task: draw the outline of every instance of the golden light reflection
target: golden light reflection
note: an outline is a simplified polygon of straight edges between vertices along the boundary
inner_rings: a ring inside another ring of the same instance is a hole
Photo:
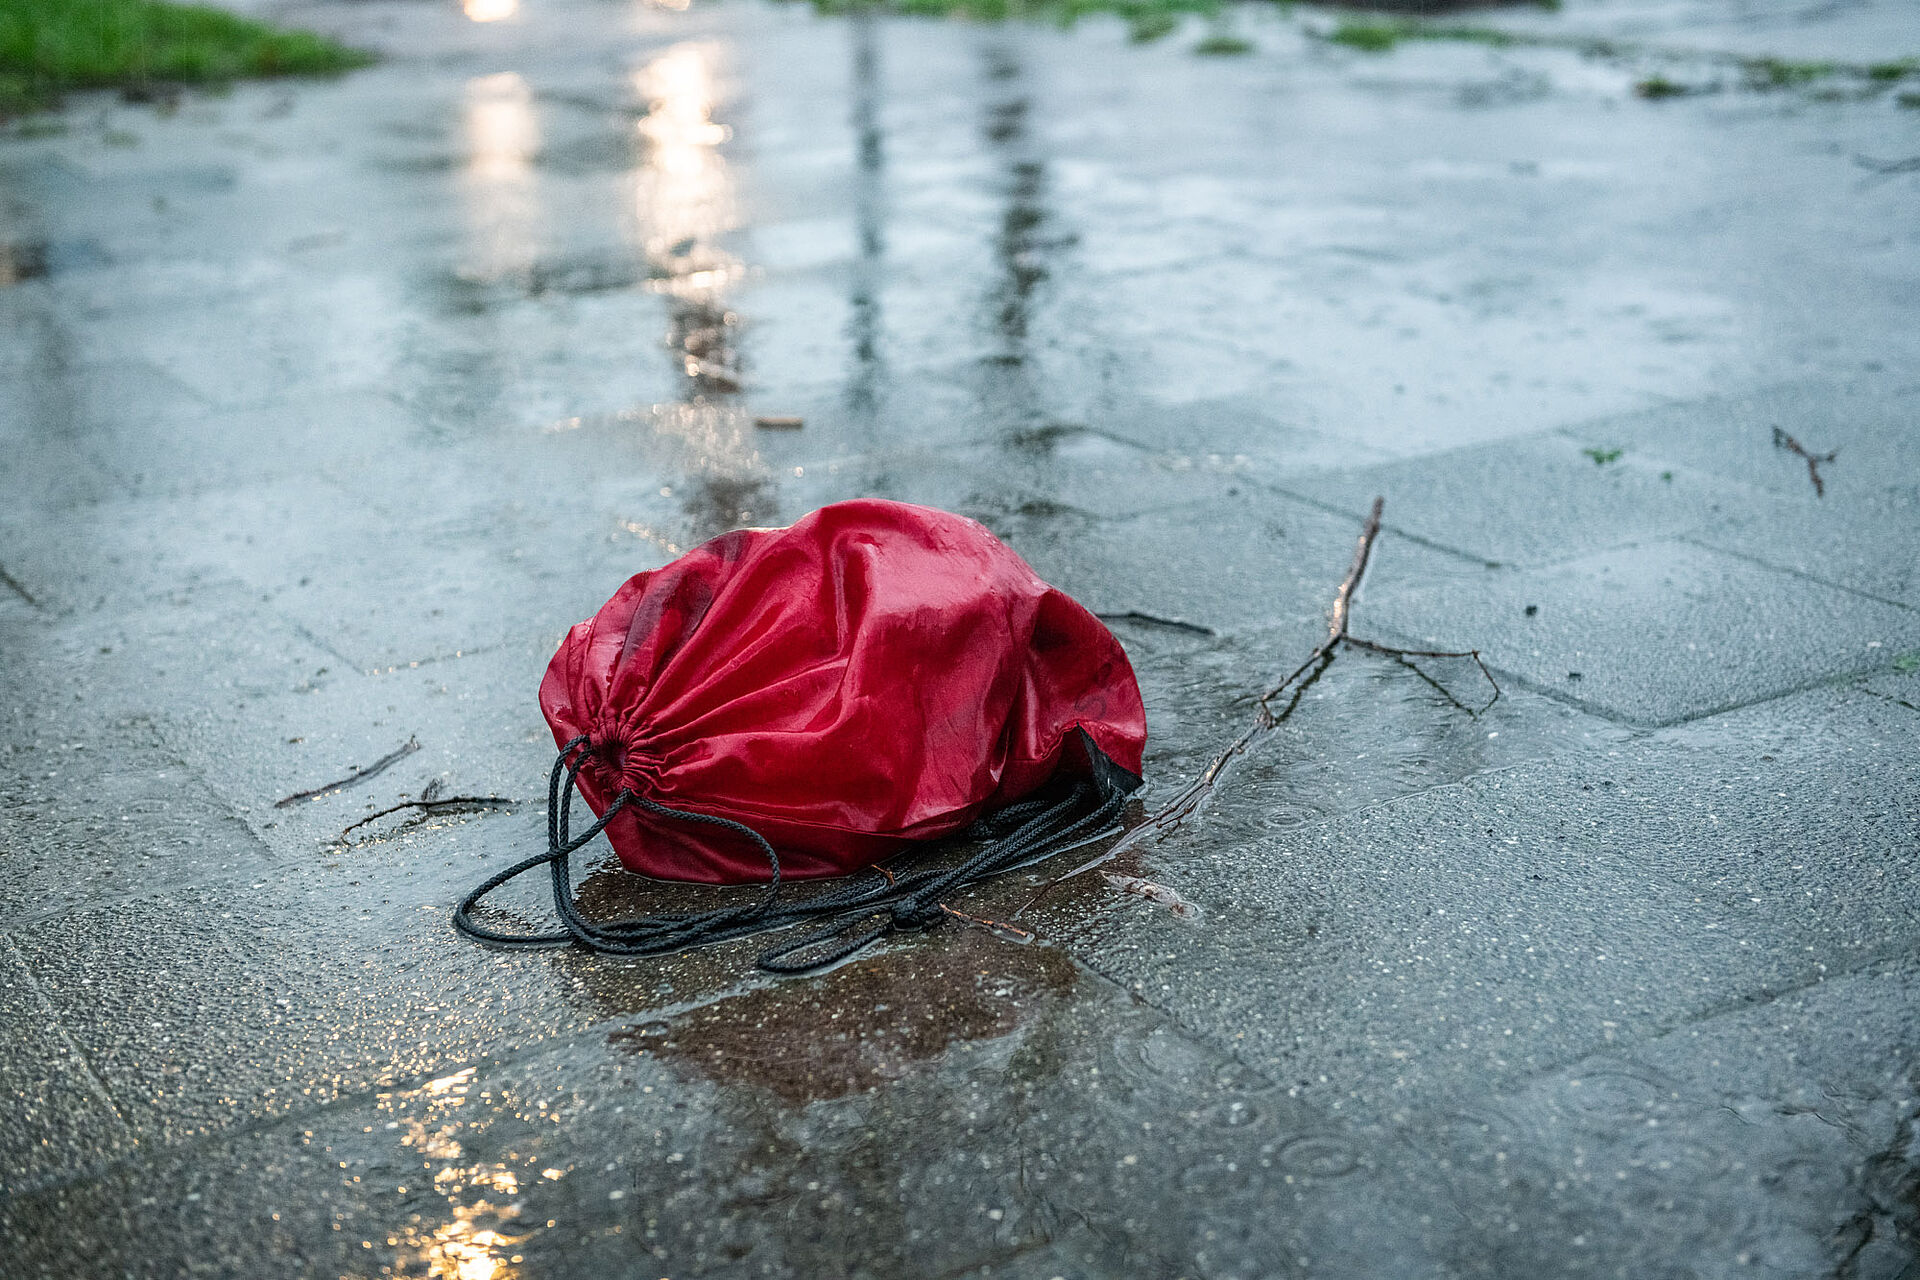
[[[731,129],[713,119],[718,90],[715,46],[693,41],[674,46],[635,73],[635,89],[647,106],[647,115],[635,125],[646,144],[646,160],[636,176],[636,218],[641,248],[653,272],[655,287],[691,304],[708,304],[716,314],[724,312],[718,296],[740,274],[743,265],[716,242],[739,224],[734,185],[720,147],[731,138]]]
[[[535,98],[529,84],[517,73],[505,72],[476,78],[466,84],[462,110],[467,156],[462,187],[469,223],[469,248],[461,275],[486,282],[530,270],[539,255],[544,220],[539,201],[535,162],[542,145]]]
[[[469,159],[467,172],[473,177],[491,181],[511,180],[525,176],[540,145],[532,91],[523,77],[511,71],[470,79],[465,88],[465,122]]]
[[[440,1164],[431,1177],[433,1189],[448,1201],[445,1220],[435,1224],[420,1216],[388,1240],[401,1251],[396,1275],[425,1276],[437,1280],[516,1280],[521,1255],[513,1251],[532,1234],[513,1230],[522,1208],[514,1199],[521,1191],[521,1175],[501,1162],[466,1163],[460,1135],[486,1127],[485,1119],[466,1127],[455,1117],[473,1085],[476,1070],[470,1068],[429,1082],[411,1094],[382,1095],[382,1103],[400,1112],[393,1126],[402,1130],[400,1143],[429,1165]]]
[[[746,386],[735,339],[741,319],[728,305],[727,292],[746,274],[746,265],[723,246],[722,240],[740,225],[735,181],[722,150],[734,135],[722,117],[721,45],[688,41],[671,47],[635,72],[634,88],[648,109],[636,127],[645,144],[644,161],[635,177],[635,236],[649,267],[649,287],[669,299],[670,328],[665,340],[684,382],[682,403],[653,405],[651,417],[656,436],[678,442],[691,475],[687,501],[695,535],[743,524],[756,508],[763,510],[764,465],[752,443],[751,419],[737,398]],[[644,522],[625,523],[625,531],[678,555],[679,541]]]
[[[519,6],[518,0],[463,0],[463,11],[472,22],[483,23],[499,21],[512,17],[517,13]]]

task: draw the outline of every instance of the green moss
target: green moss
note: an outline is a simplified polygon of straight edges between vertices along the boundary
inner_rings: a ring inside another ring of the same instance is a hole
[[[1588,457],[1598,465],[1605,465],[1616,461],[1622,456],[1623,450],[1619,448],[1604,449],[1596,447],[1589,447],[1581,450],[1582,454]]]
[[[1906,92],[1896,95],[1895,101],[1898,106],[1908,109],[1920,109],[1920,93]]]
[[[1658,100],[1683,95],[1689,92],[1686,86],[1670,80],[1657,73],[1636,83],[1634,90],[1637,96],[1652,100]]]
[[[955,17],[987,22],[1014,20],[1045,21],[1068,27],[1084,16],[1101,13],[1116,15],[1127,23],[1131,39],[1139,43],[1153,42],[1177,31],[1182,15],[1214,16],[1219,12],[1220,0],[810,0],[817,11],[836,14],[866,8],[885,12],[926,17]]]
[[[1920,59],[1910,58],[1872,64],[1866,68],[1866,74],[1872,81],[1891,82],[1920,72]]]
[[[203,83],[258,76],[331,74],[371,63],[373,55],[346,47],[315,33],[277,29],[218,9],[150,0],[0,0],[0,104],[46,104],[66,90],[148,84],[154,82]]]
[[[1129,37],[1134,43],[1150,43],[1170,35],[1178,28],[1179,20],[1176,14],[1162,10],[1156,10],[1133,15],[1128,19]]]
[[[1838,70],[1832,62],[1802,62],[1770,57],[1745,59],[1741,64],[1749,82],[1758,88],[1775,89],[1797,87],[1833,74]]]
[[[1495,28],[1424,23],[1410,20],[1346,20],[1324,37],[1330,42],[1369,52],[1387,52],[1402,41],[1415,39],[1477,43],[1493,47],[1503,48],[1526,42],[1521,37]]]
[[[1200,41],[1194,48],[1194,53],[1205,56],[1235,56],[1248,54],[1254,51],[1253,43],[1243,38],[1224,33],[1215,33]]]
[[[1399,41],[1414,33],[1410,28],[1411,24],[1370,20],[1364,21],[1346,20],[1325,38],[1330,42],[1366,52],[1387,52],[1394,48]]]

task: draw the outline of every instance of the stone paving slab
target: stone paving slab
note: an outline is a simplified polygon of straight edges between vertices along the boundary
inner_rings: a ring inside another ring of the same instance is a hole
[[[7,994],[0,1006],[0,1068],[6,1082],[10,1121],[0,1132],[0,1194],[11,1195],[44,1180],[58,1178],[129,1155],[138,1142],[45,998],[10,941],[0,971],[0,988]]]
[[[1845,382],[1808,382],[1773,386],[1747,394],[1674,405],[1636,415],[1569,426],[1564,433],[1584,444],[1621,448],[1666,464],[1681,466],[1796,499],[1813,495],[1805,461],[1772,443],[1776,426],[1816,453],[1837,452],[1840,458],[1822,468],[1835,499],[1849,493],[1867,493],[1910,482],[1920,465],[1920,436],[1914,429],[1920,417],[1920,392],[1895,371],[1885,370]]]
[[[1864,967],[1910,948],[1920,909],[1906,889],[1919,818],[1910,767],[1920,720],[1908,709],[1856,694],[1819,693],[1615,747],[1493,771],[1223,854],[1207,840],[1206,821],[1140,854],[1144,876],[1176,884],[1205,914],[1194,924],[1146,901],[1113,910],[1110,891],[1089,886],[1072,940],[1087,962],[1269,1076],[1314,1098],[1367,1115],[1558,1069],[1615,1041],[1634,1042],[1744,1003]]]
[[[1827,498],[1804,495],[1751,504],[1726,523],[1694,533],[1694,540],[1817,580],[1913,608],[1920,608],[1920,484],[1891,484],[1864,492],[1831,489]]]
[[[1200,504],[1143,515],[1129,520],[1057,527],[1014,542],[1039,572],[1097,612],[1142,611],[1221,631],[1290,618],[1308,619],[1327,607],[1351,559],[1359,512],[1353,522],[1281,497],[1244,491]]]
[[[1317,473],[1289,487],[1295,494],[1343,510],[1364,511],[1375,494],[1387,498],[1386,528],[1491,564],[1531,567],[1573,559],[1622,545],[1680,534],[1727,519],[1744,495],[1727,497],[1704,479],[1601,452],[1602,462],[1564,436],[1524,438],[1365,469]]]

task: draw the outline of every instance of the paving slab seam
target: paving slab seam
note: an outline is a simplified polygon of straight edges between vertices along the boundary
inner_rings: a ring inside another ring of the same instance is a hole
[[[1688,725],[1820,689],[1843,685],[1877,673],[1880,668],[1818,676],[1802,683],[1772,691],[1748,699],[1711,707],[1696,713],[1666,720],[1636,720],[1601,706],[1586,702],[1555,687],[1538,683],[1489,660],[1487,665],[1515,687],[1553,700],[1604,721],[1631,729],[1654,731]],[[1417,638],[1387,628],[1380,634],[1412,644],[1418,643]]]
[[[198,877],[190,873],[170,876],[165,869],[149,873],[140,888],[86,898],[41,911],[8,910],[2,918],[7,924],[34,925],[58,921],[74,914],[117,905],[164,897],[167,891],[185,888],[237,891],[245,887],[262,870],[298,870],[312,854],[291,845],[284,849],[263,835],[252,819],[256,810],[236,805],[169,740],[165,726],[153,716],[134,716],[147,722],[170,755],[170,766],[189,776],[211,803],[243,828],[253,844],[257,859],[247,873]],[[270,802],[264,812],[271,812]]]
[[[1509,567],[1504,564],[1439,542],[1396,526],[1388,513],[1382,520],[1382,531],[1431,551],[1476,567],[1493,570]],[[1327,514],[1351,520],[1357,530],[1365,524],[1365,517],[1351,509],[1315,498],[1308,494],[1271,482],[1248,480],[1248,484],[1305,504]],[[1393,508],[1390,494],[1386,494],[1387,502],[1384,512],[1390,513]],[[1356,596],[1356,605],[1364,591],[1364,577]]]
[[[1548,429],[1544,434],[1555,434],[1578,441],[1583,433],[1631,421],[1664,411],[1692,408],[1706,408],[1768,398],[1776,398],[1800,391],[1831,389],[1842,381],[1830,375],[1768,382],[1731,390],[1722,389],[1706,396],[1660,397],[1661,403],[1638,409],[1609,413]],[[1920,383],[1893,386],[1880,393],[1887,397],[1896,399],[1920,394]]]
[[[67,1029],[13,940],[9,938],[6,943],[8,953],[43,1015],[48,1019],[47,1025],[56,1032],[66,1049],[66,1058],[77,1064],[90,1092],[106,1108],[130,1143],[137,1143],[137,1138],[109,1092],[103,1080]]]
[[[1769,560],[1758,554],[1729,547],[1716,546],[1702,542],[1690,531],[1670,535],[1672,539],[1711,553],[1745,561],[1761,568],[1799,579],[1908,612],[1920,612],[1913,604],[1894,598],[1884,596]]]
[[[1665,1025],[1655,1025],[1631,1036],[1606,1039],[1557,1061],[1550,1061],[1524,1075],[1514,1077],[1505,1088],[1510,1092],[1530,1082],[1549,1079],[1599,1054],[1618,1054],[1621,1050],[1647,1044],[1684,1029],[1704,1027],[1723,1018],[1736,1017],[1818,989],[1829,983],[1862,976],[1912,958],[1915,953],[1910,946],[1893,946],[1863,957],[1858,963],[1843,968],[1826,970],[1801,982],[1724,1002]]]
[[[9,589],[28,605],[33,608],[44,612],[44,608],[38,600],[5,568],[4,564],[0,564],[0,584]]]

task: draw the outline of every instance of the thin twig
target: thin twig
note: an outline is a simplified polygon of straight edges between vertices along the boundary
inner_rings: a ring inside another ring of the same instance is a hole
[[[383,772],[401,759],[421,748],[416,738],[410,737],[405,744],[363,769],[356,770],[344,778],[309,790],[295,793],[275,802],[274,808],[284,808],[303,801],[320,797],[366,780]]]
[[[1255,739],[1286,721],[1298,706],[1306,690],[1324,674],[1343,644],[1396,658],[1444,695],[1451,703],[1472,717],[1487,711],[1500,699],[1501,689],[1478,650],[1438,651],[1402,649],[1352,636],[1349,631],[1355,595],[1363,579],[1381,527],[1384,499],[1376,496],[1357,542],[1350,568],[1337,593],[1328,618],[1327,638],[1288,676],[1256,700],[1257,720],[1213,758],[1200,775],[1143,821],[1130,829],[1105,851],[1041,885],[1011,917],[1018,920],[1057,885],[1111,861],[1130,848],[1169,831],[1194,813],[1214,788],[1227,766],[1251,747]],[[1494,691],[1489,702],[1476,712],[1410,662],[1412,658],[1471,658]],[[1271,701],[1291,688],[1292,696],[1281,711],[1273,712]]]
[[[1160,616],[1136,610],[1121,612],[1101,612],[1094,615],[1103,621],[1132,621],[1209,636],[1217,634],[1212,628],[1181,619]]]
[[[0,583],[8,588],[18,595],[29,605],[37,609],[41,603],[14,577],[2,566],[0,566]]]
[[[497,797],[457,796],[445,798],[413,800],[390,806],[344,827],[339,835],[343,838],[351,831],[388,815],[408,809],[428,811],[454,806],[505,807],[515,804],[515,799]]]
[[[1317,663],[1331,655],[1336,647],[1346,636],[1351,617],[1352,600],[1368,565],[1373,543],[1379,533],[1385,498],[1376,496],[1358,541],[1350,568],[1338,591],[1329,618],[1328,638],[1289,676],[1257,699],[1264,717],[1270,718],[1268,707],[1269,702]]]
[[[965,924],[983,929],[1009,941],[1025,944],[1035,941],[1035,936],[1031,931],[1009,924],[959,911],[945,903],[937,904],[941,911]]]
[[[1783,448],[1804,459],[1817,497],[1824,498],[1824,484],[1818,469],[1820,463],[1833,463],[1837,457],[1837,449],[1821,455],[1811,452],[1803,446],[1792,436],[1776,425],[1773,429],[1773,442],[1776,448]]]
[[[1343,643],[1398,659],[1436,689],[1454,705],[1472,716],[1483,714],[1499,701],[1501,694],[1500,687],[1485,663],[1479,650],[1453,651],[1435,651],[1403,649],[1347,635],[1342,637]],[[1438,658],[1471,658],[1493,691],[1488,703],[1476,710],[1468,707],[1442,686],[1407,660],[1415,657]]]

